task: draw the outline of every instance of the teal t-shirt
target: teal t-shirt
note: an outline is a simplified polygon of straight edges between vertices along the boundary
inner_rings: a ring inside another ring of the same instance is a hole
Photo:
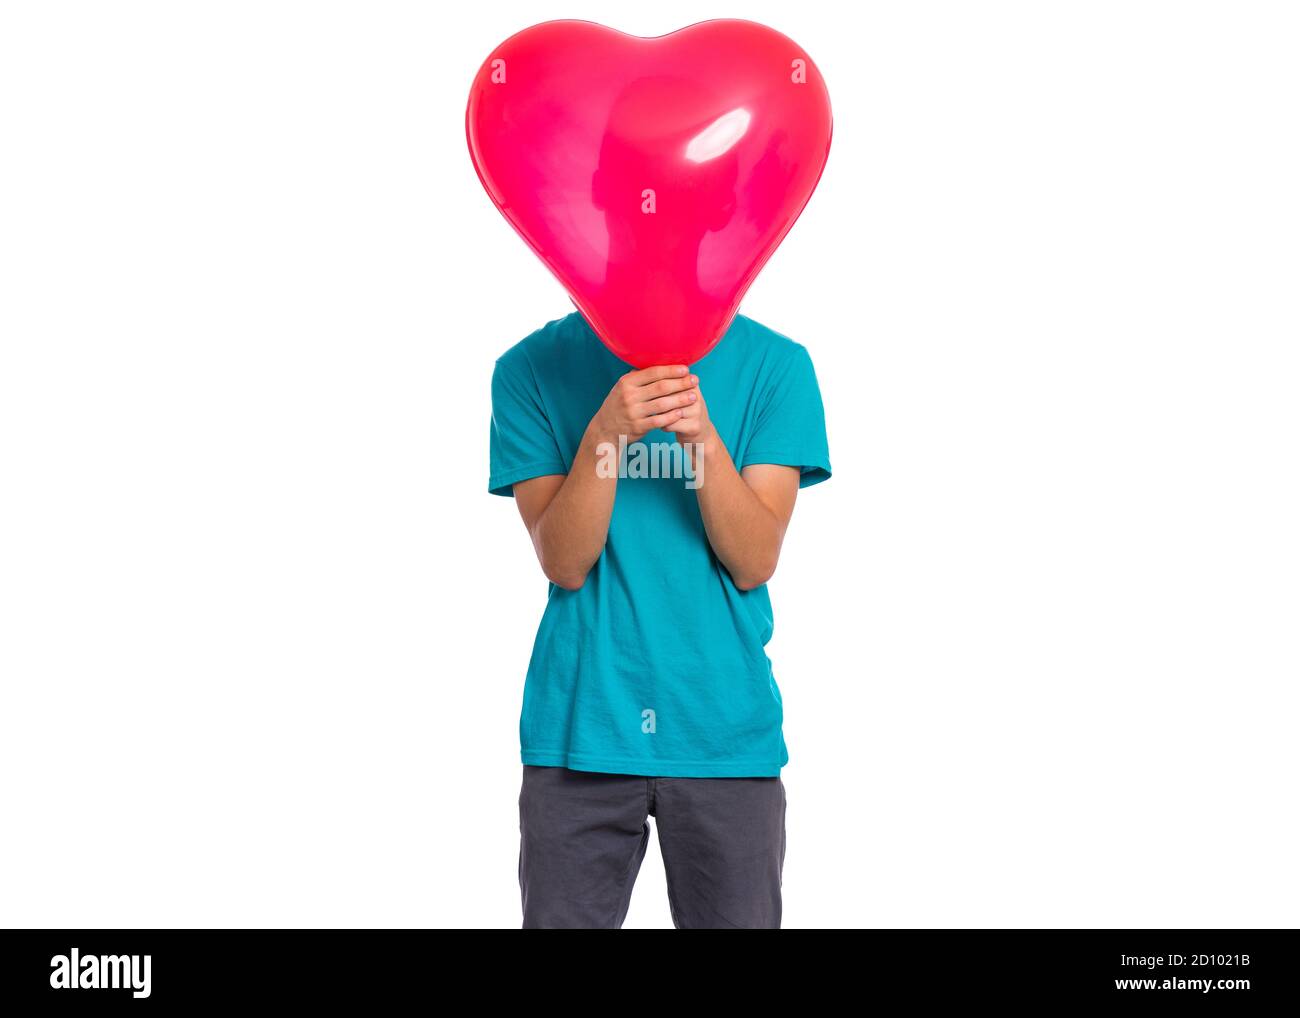
[[[712,551],[700,515],[694,481],[673,466],[662,443],[675,444],[674,435],[656,429],[628,447],[619,477],[605,548],[580,588],[570,591],[551,583],[524,684],[519,731],[523,763],[604,772],[671,777],[776,776],[789,759],[784,739],[782,698],[765,647],[774,629],[767,585],[742,592]],[[489,491],[512,496],[514,483],[531,477],[568,472],[587,425],[619,377],[632,369],[606,349],[580,312],[547,323],[497,359],[492,379]],[[831,472],[821,396],[811,359],[805,347],[741,314],[713,350],[694,366],[710,417],[738,469],[757,462],[800,467],[802,488],[826,480]]]

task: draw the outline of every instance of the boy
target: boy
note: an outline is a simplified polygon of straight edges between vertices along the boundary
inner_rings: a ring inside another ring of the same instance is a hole
[[[717,345],[693,367],[667,364],[633,372],[608,350],[577,311],[532,333],[496,360],[493,378],[489,491],[514,497],[551,587],[525,681],[520,726],[522,764],[519,871],[525,928],[620,928],[649,838],[648,816],[655,815],[676,928],[780,928],[786,798],[779,770],[787,762],[781,696],[764,648],[773,630],[766,583],[774,571],[798,491],[831,475],[821,396],[811,360],[804,346],[740,314]]]

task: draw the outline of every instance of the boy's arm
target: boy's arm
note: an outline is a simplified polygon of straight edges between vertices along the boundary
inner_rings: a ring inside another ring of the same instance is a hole
[[[767,582],[775,572],[784,536],[792,515],[799,486],[799,468],[773,464],[753,464],[738,472],[720,440],[715,447],[706,443],[704,454],[708,463],[697,494],[701,514],[710,544],[740,590],[750,590]]]
[[[697,381],[683,365],[671,365],[630,372],[619,379],[587,427],[567,475],[545,475],[514,483],[513,489],[518,508],[531,537],[544,572],[550,581],[567,590],[578,590],[605,547],[617,483],[617,469],[612,476],[599,476],[600,443],[609,443],[617,450],[620,435],[633,443],[655,428],[666,428],[682,418],[683,410],[698,399]]]
[[[694,462],[700,482],[696,491],[700,512],[711,547],[740,590],[751,590],[767,582],[775,572],[783,539],[793,512],[800,481],[800,468],[776,464],[751,464],[738,472],[726,447],[709,420],[702,396],[685,414],[682,421],[668,427],[686,447]]]
[[[597,457],[589,430],[582,441],[568,475],[545,475],[514,483],[514,494],[519,511],[531,538],[544,573],[550,581],[567,590],[577,590],[603,549],[611,516],[617,479],[597,476]]]

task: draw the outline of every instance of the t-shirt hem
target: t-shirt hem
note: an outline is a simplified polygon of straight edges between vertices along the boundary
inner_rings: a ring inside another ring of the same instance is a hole
[[[488,485],[489,493],[506,496],[513,495],[512,487],[515,482],[546,475],[567,474],[569,468],[559,460],[539,461],[492,473],[489,478]]]
[[[746,465],[757,464],[772,464],[798,467],[801,472],[799,488],[804,488],[829,479],[832,474],[829,459],[823,454],[776,450],[751,450],[746,452],[741,463],[736,465],[739,471]]]
[[[560,766],[575,770],[654,777],[771,777],[780,776],[782,765],[769,760],[753,758],[723,761],[639,760],[627,758],[606,758],[555,751],[521,751],[522,764],[537,766]]]

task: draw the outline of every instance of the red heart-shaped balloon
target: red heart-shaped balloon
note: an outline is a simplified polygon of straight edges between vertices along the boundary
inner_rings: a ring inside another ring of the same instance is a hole
[[[484,187],[507,220],[562,283],[587,321],[615,354],[635,367],[696,362],[726,333],[748,288],[807,204],[829,155],[832,124],[828,93],[819,70],[793,40],[757,22],[729,19],[706,21],[654,39],[631,36],[590,22],[565,20],[542,23],[510,36],[484,62],[473,83],[465,119],[471,156]]]

